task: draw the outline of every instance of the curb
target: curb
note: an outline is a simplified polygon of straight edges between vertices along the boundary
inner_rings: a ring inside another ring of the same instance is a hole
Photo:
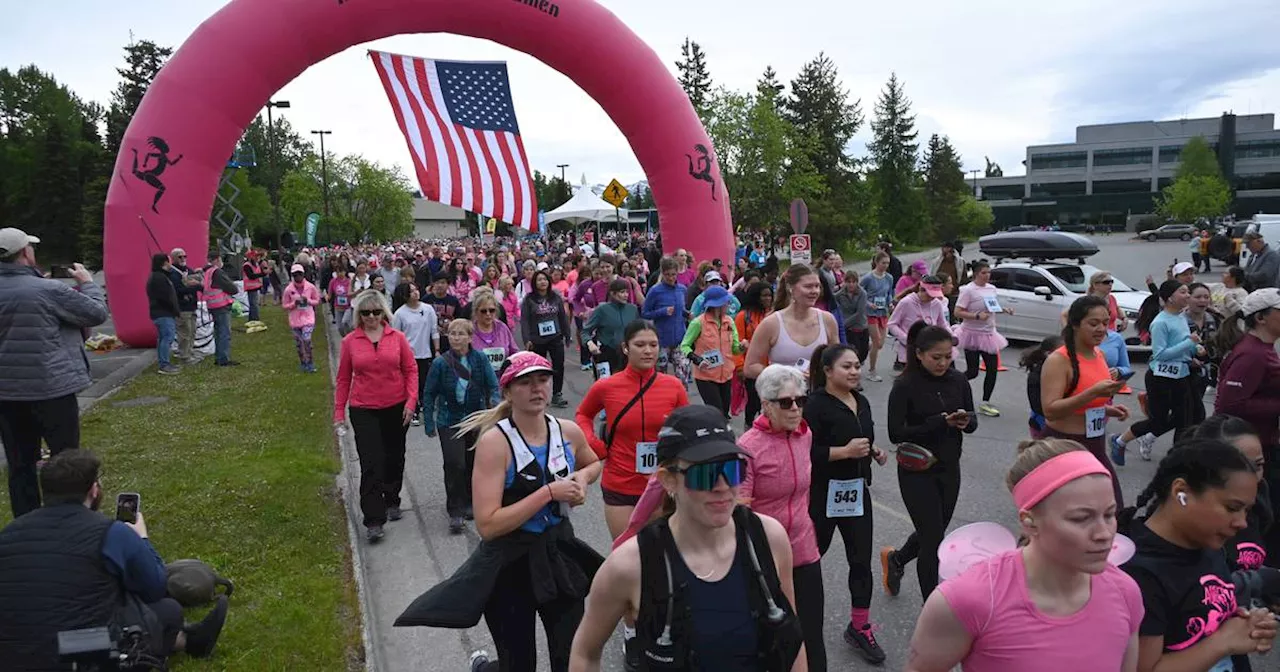
[[[142,349],[133,351],[128,362],[99,381],[92,384],[86,391],[95,387],[104,386],[105,390],[94,396],[77,396],[81,416],[102,401],[113,395],[126,383],[139,375],[155,362],[155,349]]]
[[[348,466],[354,462],[358,464],[354,441],[354,433],[349,429],[345,436],[337,437],[341,469],[335,484],[341,493],[348,531],[352,562],[352,570],[356,581],[361,617],[361,635],[364,647],[365,670],[376,672],[384,668],[380,650],[374,643],[378,641],[374,632],[375,627],[370,592],[365,572],[364,554],[366,545],[361,542],[361,532],[352,513],[353,500],[349,493],[358,492],[356,476]],[[326,337],[330,367],[330,377],[331,387],[336,384],[336,376],[339,360],[341,338],[335,325],[325,321]],[[322,320],[329,315],[327,309],[317,316],[317,320]]]

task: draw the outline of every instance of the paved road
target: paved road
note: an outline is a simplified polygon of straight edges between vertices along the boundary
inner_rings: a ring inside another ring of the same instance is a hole
[[[468,653],[475,648],[493,649],[484,623],[465,631],[392,628],[393,620],[411,600],[459,567],[480,540],[471,529],[459,536],[449,536],[443,500],[442,465],[437,440],[426,438],[419,428],[411,428],[406,474],[406,506],[411,507],[403,520],[389,525],[386,539],[377,547],[368,547],[361,538],[357,556],[362,563],[372,615],[369,624],[376,670],[462,670]],[[978,521],[994,521],[1015,529],[1015,510],[1003,483],[1016,443],[1026,436],[1025,374],[1015,369],[1002,373],[993,402],[1006,412],[999,418],[981,418],[977,433],[966,436],[962,463],[963,487],[952,527]],[[847,568],[841,548],[834,545],[822,562],[827,589],[826,634],[831,670],[901,669],[922,601],[913,570],[909,568],[900,596],[890,599],[877,590],[872,603],[873,621],[881,626],[879,637],[889,657],[883,669],[866,665],[841,641],[840,632],[848,618],[849,598],[844,587]],[[1100,237],[1104,249],[1091,263],[1109,269],[1131,284],[1140,284],[1147,272],[1160,274],[1173,257],[1186,257],[1184,243],[1147,243]],[[874,491],[875,546],[902,544],[912,528],[901,502],[892,465],[877,472]],[[587,504],[575,511],[574,524],[579,536],[599,549],[608,549],[609,537],[603,520],[599,489],[595,487]],[[1134,457],[1119,473],[1127,499],[1132,500],[1154,474],[1155,464]],[[887,397],[891,382],[865,384],[883,442]],[[566,393],[572,407],[556,414],[568,419],[590,383],[589,375],[575,370],[567,376]],[[618,636],[606,652],[606,670],[622,670]],[[1003,361],[1013,365],[1017,360],[1021,345],[1004,352]],[[1156,447],[1156,457],[1164,454],[1170,439],[1165,437]],[[348,468],[356,468],[354,451],[347,447]],[[873,574],[880,581],[878,562]],[[539,665],[546,670],[545,653]]]

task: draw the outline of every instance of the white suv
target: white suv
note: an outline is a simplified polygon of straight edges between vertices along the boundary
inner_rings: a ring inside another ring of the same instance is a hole
[[[1014,315],[1003,314],[998,318],[999,332],[1008,339],[1039,342],[1048,336],[1060,334],[1063,314],[1076,299],[1085,294],[1089,277],[1100,270],[1090,265],[1050,262],[1002,261],[992,267],[990,282],[996,286],[1000,304],[1013,308]],[[1115,277],[1112,291],[1118,306],[1127,318],[1127,327],[1123,335],[1129,343],[1137,343],[1137,332],[1134,326],[1141,305],[1150,292],[1132,289]],[[1129,345],[1130,352],[1147,351],[1150,347],[1141,345]]]

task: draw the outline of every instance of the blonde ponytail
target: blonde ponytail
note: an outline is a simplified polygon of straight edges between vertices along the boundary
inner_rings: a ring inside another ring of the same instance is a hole
[[[505,398],[494,407],[474,412],[468,415],[454,427],[457,431],[458,437],[474,431],[477,438],[496,426],[498,422],[509,417],[511,413],[511,405],[509,400]]]

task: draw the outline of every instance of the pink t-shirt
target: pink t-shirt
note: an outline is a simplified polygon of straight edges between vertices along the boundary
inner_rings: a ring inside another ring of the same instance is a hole
[[[1036,608],[1029,595],[1022,552],[1015,550],[975,565],[956,578],[941,583],[938,587],[953,612],[974,639],[971,650],[963,662],[964,672],[1077,672],[1081,670],[1120,670],[1131,637],[1137,632],[1144,615],[1141,592],[1134,579],[1110,564],[1103,573],[1093,576],[1091,598],[1081,610],[1069,617],[1046,616]]]

